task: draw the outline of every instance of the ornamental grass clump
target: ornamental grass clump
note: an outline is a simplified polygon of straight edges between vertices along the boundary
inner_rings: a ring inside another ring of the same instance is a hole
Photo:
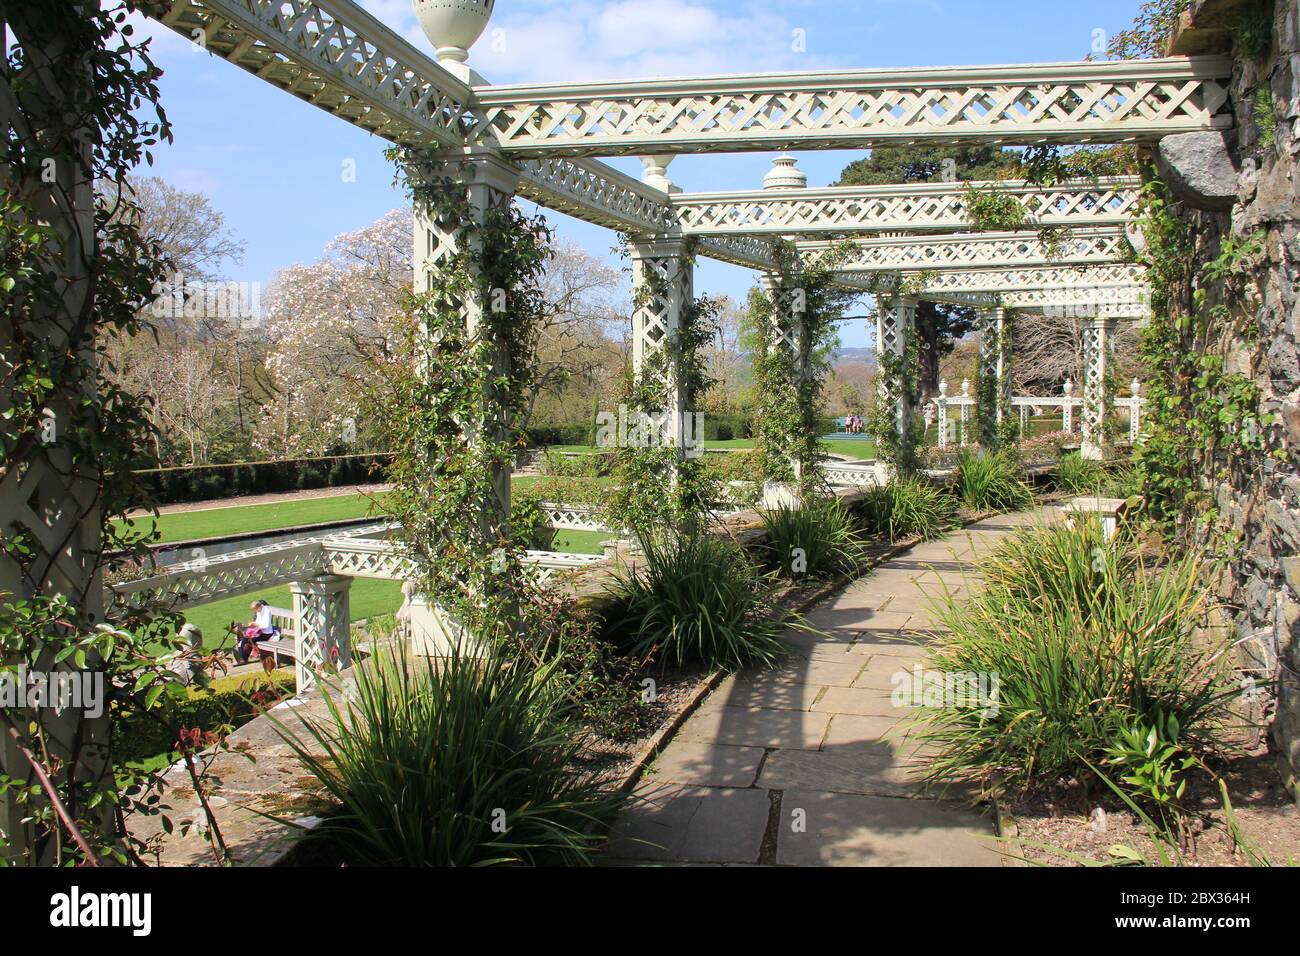
[[[303,721],[301,728],[280,730],[301,762],[339,806],[308,839],[348,864],[393,866],[510,865],[583,865],[591,862],[618,801],[600,785],[577,770],[585,752],[566,677],[558,661],[535,665],[501,649],[487,649],[480,657],[456,649],[446,658],[417,658],[382,650],[355,669],[356,689],[340,699],[327,693],[328,719]]]
[[[968,509],[979,512],[992,511],[1002,513],[1022,510],[1033,504],[1034,494],[1021,478],[1019,467],[1010,456],[982,451],[966,451],[959,457],[955,492]]]
[[[1006,540],[979,569],[986,583],[975,595],[950,598],[938,616],[947,630],[930,666],[944,673],[990,675],[996,688],[996,707],[965,707],[948,701],[923,715],[921,736],[938,748],[929,772],[929,783],[973,782],[987,786],[997,779],[1012,789],[1091,779],[1091,768],[1103,764],[1125,727],[1174,720],[1189,754],[1213,748],[1212,734],[1233,692],[1226,682],[1224,648],[1193,646],[1192,636],[1207,611],[1195,555],[1158,563],[1139,554],[1122,536],[1107,544],[1095,519],[1075,529],[1059,526],[1025,530]]]
[[[1099,461],[1084,459],[1077,451],[1063,455],[1060,459],[1053,479],[1055,487],[1061,491],[1075,494],[1098,493],[1107,482],[1109,476],[1105,466]]]
[[[732,669],[750,665],[770,666],[776,662],[784,647],[780,636],[788,623],[786,615],[776,607],[772,584],[756,570],[738,544],[697,531],[688,534],[657,533],[640,535],[644,551],[644,565],[619,573],[613,590],[622,607],[620,618],[611,622],[614,631],[623,635],[633,658],[656,661],[662,666],[700,664],[719,669]]]
[[[953,526],[957,516],[957,503],[951,495],[923,478],[911,477],[898,479],[886,485],[869,489],[857,505],[857,512],[865,533],[887,537],[891,542],[913,537],[929,540],[937,537]]]
[[[763,553],[766,567],[788,578],[797,580],[805,578],[821,579],[842,575],[855,575],[865,567],[869,557],[866,543],[860,536],[852,513],[837,497],[806,500],[801,507],[795,508],[782,504],[764,514],[764,524],[767,535]]]

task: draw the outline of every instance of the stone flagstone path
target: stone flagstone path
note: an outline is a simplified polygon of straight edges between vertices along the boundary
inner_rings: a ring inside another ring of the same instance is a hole
[[[611,864],[653,864],[894,866],[906,865],[1000,866],[990,819],[955,802],[918,797],[913,779],[921,758],[906,734],[908,711],[891,704],[892,676],[925,661],[927,632],[933,633],[932,599],[977,585],[973,563],[1014,529],[1055,517],[1056,508],[1033,513],[993,517],[938,541],[921,544],[855,581],[807,616],[826,636],[789,631],[790,657],[777,669],[731,675],[691,716],[652,765],[617,822],[604,861]]]

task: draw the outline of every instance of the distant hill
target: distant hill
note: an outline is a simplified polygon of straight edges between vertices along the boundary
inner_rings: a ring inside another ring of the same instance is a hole
[[[873,368],[876,364],[876,354],[874,348],[860,347],[847,347],[841,349],[836,364],[858,364]]]

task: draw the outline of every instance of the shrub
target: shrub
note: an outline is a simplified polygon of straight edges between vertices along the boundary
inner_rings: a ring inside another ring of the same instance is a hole
[[[787,623],[774,607],[771,586],[757,575],[740,546],[700,533],[667,537],[643,535],[645,566],[619,572],[614,591],[622,606],[621,616],[611,622],[615,632],[626,635],[633,656],[675,666],[699,662],[711,667],[729,669],[751,664],[772,665],[784,647],[780,636]]]
[[[869,489],[856,507],[864,529],[870,534],[886,536],[891,542],[915,536],[927,540],[937,537],[951,526],[956,518],[957,506],[951,495],[922,478],[912,477],[895,480],[886,486]]]
[[[601,840],[600,830],[616,808],[616,799],[575,768],[586,754],[574,721],[566,677],[555,661],[535,668],[495,648],[481,658],[454,651],[448,658],[411,660],[382,651],[356,669],[356,692],[340,703],[327,693],[328,719],[305,723],[303,732],[281,731],[302,764],[340,805],[310,838],[332,844],[350,864],[395,865],[588,864]]]
[[[614,456],[610,453],[587,453],[568,455],[547,448],[542,454],[542,469],[545,475],[556,477],[586,478],[607,477],[614,467]]]
[[[959,497],[968,508],[975,511],[1009,512],[1024,509],[1033,503],[1033,493],[1020,477],[1018,467],[1009,456],[980,451],[963,453],[959,458],[956,490]]]
[[[767,536],[763,552],[766,566],[789,578],[826,578],[842,574],[855,575],[866,565],[868,558],[867,546],[860,537],[850,510],[837,498],[807,500],[801,508],[792,508],[784,505],[763,514]]]
[[[1023,787],[1087,776],[1109,753],[1121,727],[1176,719],[1184,747],[1208,746],[1208,730],[1220,716],[1230,692],[1224,686],[1221,649],[1197,650],[1191,638],[1205,611],[1194,555],[1154,566],[1119,538],[1107,545],[1096,520],[1072,530],[1063,526],[1025,530],[1005,541],[980,568],[987,584],[976,596],[949,600],[938,616],[947,630],[932,662],[939,671],[951,674],[997,675],[996,707],[947,705],[930,711],[923,719],[922,738],[939,746],[929,774],[929,782],[974,781],[988,784],[996,773],[1008,786]]]
[[[517,545],[526,549],[545,551],[551,549],[556,534],[555,530],[547,525],[548,516],[540,506],[542,500],[534,491],[515,495],[512,501],[511,518],[511,535]]]

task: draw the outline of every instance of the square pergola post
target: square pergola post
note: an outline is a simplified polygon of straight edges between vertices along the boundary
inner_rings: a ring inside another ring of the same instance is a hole
[[[1111,396],[1108,395],[1108,366],[1117,320],[1104,316],[1092,316],[1084,327],[1084,375],[1081,423],[1081,457],[1091,460],[1103,460],[1105,453],[1105,425]]]
[[[634,410],[654,417],[656,434],[645,436],[643,421],[638,431],[640,439],[653,441],[658,447],[675,449],[677,462],[684,460],[686,453],[684,419],[686,397],[680,360],[679,335],[686,312],[692,305],[694,297],[693,262],[688,252],[686,240],[680,237],[635,239],[630,243],[634,296],[633,329],[633,358],[634,372],[639,382],[649,381],[661,388],[662,402],[659,408]]]
[[[884,362],[887,355],[900,363],[906,363],[910,338],[914,331],[918,299],[911,297],[895,296],[878,302],[876,337],[880,368],[878,372],[877,391],[884,403],[895,410],[893,424],[899,439],[905,441],[912,426],[913,415],[912,398],[906,385],[897,375],[885,373]]]
[[[1008,372],[1010,344],[1006,334],[1006,310],[1000,307],[979,311],[980,343],[979,357],[981,379],[991,378],[994,384],[992,390],[981,390],[977,407],[980,443],[986,448],[996,448],[1000,443],[1000,430],[1010,399],[1010,382]],[[986,398],[992,398],[992,407],[987,407]]]
[[[415,292],[436,292],[436,268],[448,259],[476,249],[480,240],[471,226],[483,224],[492,210],[508,210],[521,177],[517,166],[495,155],[474,149],[459,153],[430,155],[412,174],[449,190],[462,191],[468,204],[467,220],[416,202],[414,210]],[[510,466],[500,462],[493,467],[491,500],[483,502],[485,523],[507,527],[511,510]],[[490,395],[484,395],[482,410],[474,420],[462,422],[467,442],[479,441],[486,434],[497,440],[505,438],[508,427],[504,409],[494,406]],[[469,336],[485,331],[483,312],[490,305],[471,295],[458,302]],[[503,343],[488,342],[493,352],[493,372],[502,373],[508,370],[510,357]],[[487,290],[488,298],[493,298],[497,290]],[[466,260],[466,267],[473,270],[473,262]],[[478,277],[473,276],[475,287],[479,286]]]
[[[768,339],[770,351],[769,358],[779,362],[783,365],[792,387],[798,391],[810,372],[810,358],[806,346],[806,290],[795,280],[777,273],[763,273],[762,280],[764,290],[772,304]],[[796,456],[791,456],[791,467],[796,481],[803,478],[803,462]]]
[[[295,672],[297,693],[301,695],[316,686],[320,675],[328,670],[342,670],[351,665],[350,618],[350,589],[353,578],[337,575],[322,575],[311,579],[292,583],[290,587],[296,641]]]

